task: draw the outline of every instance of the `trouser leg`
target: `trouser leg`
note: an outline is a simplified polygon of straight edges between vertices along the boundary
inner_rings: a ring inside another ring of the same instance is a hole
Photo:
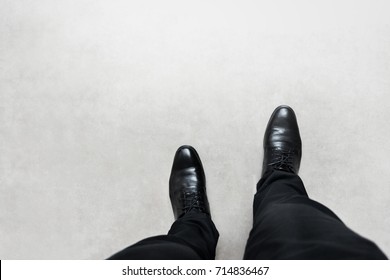
[[[209,215],[201,213],[188,213],[175,221],[172,226],[167,235],[163,235],[147,238],[113,255],[109,259],[123,260],[160,259],[170,260],[175,259],[204,259],[206,260],[215,258],[215,252],[219,234]]]
[[[255,196],[253,209],[254,215],[253,228],[250,233],[243,259],[386,259],[385,255],[373,242],[359,235],[348,228],[330,209],[315,201],[309,199],[303,184],[298,175],[282,171],[273,170],[262,178],[257,185],[257,192]]]

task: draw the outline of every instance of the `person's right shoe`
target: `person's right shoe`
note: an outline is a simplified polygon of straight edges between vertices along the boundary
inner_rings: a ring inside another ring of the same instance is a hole
[[[264,149],[264,155],[262,173],[262,177],[266,173],[272,170],[279,170],[289,172],[294,174],[298,174],[302,152],[302,144],[296,117],[294,111],[288,106],[283,105],[275,109],[269,121],[265,132],[263,145]]]

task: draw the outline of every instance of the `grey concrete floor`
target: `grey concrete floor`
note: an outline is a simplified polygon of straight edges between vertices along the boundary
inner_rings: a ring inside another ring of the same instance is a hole
[[[0,0],[0,259],[101,259],[143,238],[168,232],[173,219],[168,193],[168,180],[174,152],[181,144],[191,144],[198,150],[206,171],[212,214],[221,236],[217,249],[218,259],[241,259],[251,224],[252,199],[261,170],[263,133],[271,113],[279,104],[288,104],[296,111],[303,141],[303,156],[300,174],[310,196],[326,205],[338,214],[349,227],[376,242],[386,254],[390,255],[390,144],[389,106],[390,95],[390,22],[388,1],[302,1],[110,1],[106,0],[36,1]]]

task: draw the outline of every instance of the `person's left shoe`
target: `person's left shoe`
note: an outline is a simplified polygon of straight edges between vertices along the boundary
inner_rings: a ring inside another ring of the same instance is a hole
[[[174,158],[172,169],[169,181],[169,193],[175,219],[180,218],[189,212],[193,212],[204,213],[210,216],[210,211],[206,191],[206,182],[205,175],[201,161],[196,151],[193,147],[185,145],[180,147],[177,151]]]

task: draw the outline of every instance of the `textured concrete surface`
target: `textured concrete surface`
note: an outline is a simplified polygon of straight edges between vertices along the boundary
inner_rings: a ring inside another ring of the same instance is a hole
[[[390,256],[390,160],[390,130],[388,116],[390,97],[390,22],[388,1],[302,1],[137,1],[79,0],[60,1],[48,0],[0,0],[0,259],[102,259],[142,238],[167,232],[173,220],[168,194],[168,179],[174,153],[181,144],[190,144],[197,148],[205,166],[212,213],[221,235],[217,250],[218,259],[238,259],[242,257],[251,222],[251,206],[256,183],[259,178],[262,158],[262,138],[267,121],[274,108],[286,103],[295,109],[301,129],[304,150],[300,174],[310,196],[331,208],[355,231],[373,240]]]

